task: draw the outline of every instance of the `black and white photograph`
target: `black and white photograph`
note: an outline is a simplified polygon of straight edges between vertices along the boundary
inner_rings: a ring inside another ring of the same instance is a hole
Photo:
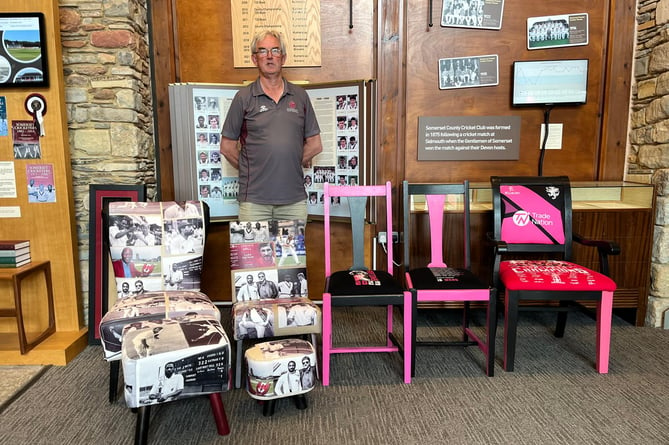
[[[497,30],[501,29],[504,4],[504,0],[443,0],[441,16],[441,26],[446,27],[459,27],[470,28],[493,29]]]
[[[439,59],[439,89],[451,89],[477,87],[493,86],[498,85],[499,81],[498,68],[498,55],[484,55],[482,56],[475,56],[455,58],[447,58]]]
[[[527,47],[529,50],[553,48],[583,45],[587,45],[589,38],[588,13],[582,13],[578,14],[567,14],[554,16],[534,17],[527,18]]]

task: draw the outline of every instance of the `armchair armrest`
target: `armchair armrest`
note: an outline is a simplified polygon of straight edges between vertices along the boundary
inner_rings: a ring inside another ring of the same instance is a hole
[[[585,246],[596,247],[598,251],[600,262],[601,272],[608,276],[609,272],[608,255],[619,255],[621,252],[621,248],[616,242],[607,240],[596,240],[585,238],[579,234],[573,233],[572,236],[573,241]]]
[[[508,244],[502,240],[498,240],[494,238],[494,234],[491,232],[487,232],[486,237],[486,243],[494,249],[494,254],[497,255],[502,254],[508,252]]]

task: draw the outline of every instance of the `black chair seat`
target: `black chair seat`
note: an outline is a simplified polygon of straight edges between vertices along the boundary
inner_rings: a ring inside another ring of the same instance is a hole
[[[411,270],[408,273],[413,283],[420,283],[420,288],[417,290],[438,290],[461,289],[487,289],[488,285],[485,283],[469,270],[460,268],[438,268],[435,276],[435,268],[424,267]]]

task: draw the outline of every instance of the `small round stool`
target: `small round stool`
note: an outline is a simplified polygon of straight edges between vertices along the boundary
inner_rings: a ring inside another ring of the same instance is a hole
[[[246,350],[245,355],[248,370],[247,383],[247,391],[251,397],[263,402],[263,415],[270,416],[274,413],[274,403],[276,399],[293,396],[297,409],[306,409],[307,403],[304,394],[312,390],[316,380],[316,354],[313,345],[309,342],[301,339],[285,338],[259,343]]]

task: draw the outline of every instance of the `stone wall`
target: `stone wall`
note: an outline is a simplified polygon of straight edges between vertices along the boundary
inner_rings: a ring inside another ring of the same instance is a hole
[[[156,185],[155,152],[153,138],[153,118],[146,0],[60,0],[60,23],[71,158],[81,272],[84,314],[88,316],[89,200],[89,184],[146,184],[149,200],[155,195]]]
[[[637,32],[634,79],[631,101],[630,146],[628,150],[628,164],[627,179],[654,183],[656,187],[656,214],[651,274],[651,285],[645,324],[649,326],[660,327],[664,325],[664,317],[669,317],[669,57],[669,0],[639,0],[637,14]]]

